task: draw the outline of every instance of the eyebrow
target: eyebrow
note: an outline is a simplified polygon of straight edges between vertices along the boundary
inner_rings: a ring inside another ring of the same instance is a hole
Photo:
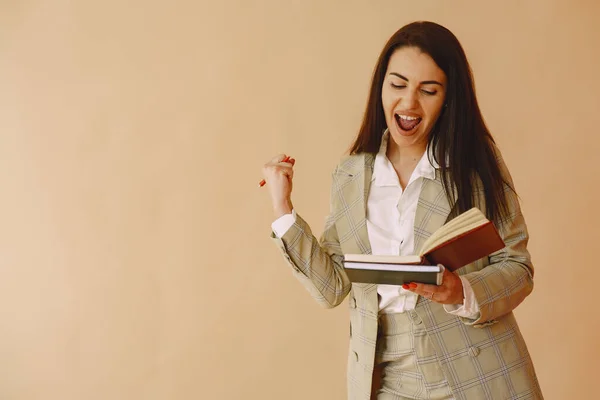
[[[423,81],[419,83],[422,84],[436,84],[442,86],[440,87],[444,87],[443,84],[437,81],[433,80],[426,80],[428,81]],[[399,77],[399,78],[404,80],[407,82],[409,82],[408,78],[407,78],[400,74],[393,72],[391,72],[390,75],[393,75]]]

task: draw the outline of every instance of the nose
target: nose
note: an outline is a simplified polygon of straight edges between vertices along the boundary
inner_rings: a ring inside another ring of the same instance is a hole
[[[417,96],[418,96],[415,90],[407,90],[403,93],[403,97],[401,99],[401,103],[404,109],[413,109],[417,107],[417,101],[418,103]]]

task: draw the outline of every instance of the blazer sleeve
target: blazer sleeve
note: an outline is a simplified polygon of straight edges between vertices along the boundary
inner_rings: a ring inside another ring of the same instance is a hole
[[[464,323],[478,327],[482,327],[494,323],[499,318],[513,311],[533,290],[533,282],[534,270],[527,247],[529,237],[525,221],[520,208],[517,195],[506,183],[504,189],[507,197],[508,209],[507,215],[501,222],[498,230],[506,245],[504,249],[489,255],[489,264],[478,271],[470,272],[463,275],[470,283],[480,309],[479,317],[475,319],[462,318]],[[498,150],[498,162],[504,178],[510,185],[514,187],[510,174]]]
[[[308,290],[316,301],[325,308],[331,308],[340,304],[349,292],[351,288],[351,284],[343,268],[343,256],[335,224],[335,211],[331,200],[329,216],[326,222],[324,231],[319,241],[313,234],[309,226],[300,215],[296,213],[296,221],[282,237],[278,239],[272,232],[271,239],[281,251],[286,262],[292,269],[295,276]],[[334,195],[332,187],[331,199]]]

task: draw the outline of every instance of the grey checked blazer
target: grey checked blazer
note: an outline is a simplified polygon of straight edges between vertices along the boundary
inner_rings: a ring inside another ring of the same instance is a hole
[[[508,399],[543,399],[530,355],[512,312],[533,289],[533,268],[527,248],[528,234],[516,195],[506,187],[510,213],[498,228],[506,244],[504,249],[459,270],[470,282],[480,309],[480,317],[473,320],[447,314],[441,305],[420,296],[415,311],[421,319],[434,346],[443,372],[457,400]],[[280,240],[271,235],[295,275],[310,292],[317,302],[328,308],[338,306],[349,294],[350,320],[350,340],[348,360],[348,399],[369,400],[371,393],[378,325],[377,285],[350,283],[344,271],[342,262],[344,253],[371,253],[366,224],[366,204],[372,176],[374,155],[365,153],[345,157],[333,172],[330,214],[320,241],[313,236],[307,223],[298,214],[295,223]],[[425,240],[449,219],[453,205],[449,204],[442,186],[438,169],[435,180],[424,179],[417,208],[414,228],[415,252],[419,250]],[[479,208],[485,211],[485,204],[479,184],[475,191]],[[510,181],[510,176],[498,151],[498,160],[505,177]]]

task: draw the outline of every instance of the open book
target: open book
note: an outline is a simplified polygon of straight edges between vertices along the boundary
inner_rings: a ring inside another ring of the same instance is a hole
[[[434,283],[439,278],[435,269],[442,265],[449,270],[454,271],[464,266],[501,249],[506,247],[493,223],[477,208],[472,209],[456,217],[435,231],[423,244],[421,253],[417,255],[402,256],[355,254],[344,254],[344,265],[349,278],[354,282],[399,284],[406,282]],[[420,279],[415,279],[414,274],[419,274]],[[393,275],[398,275],[393,279],[389,277]],[[428,267],[428,272],[422,269]],[[406,275],[406,279],[400,276]],[[411,276],[405,274],[410,272]]]

